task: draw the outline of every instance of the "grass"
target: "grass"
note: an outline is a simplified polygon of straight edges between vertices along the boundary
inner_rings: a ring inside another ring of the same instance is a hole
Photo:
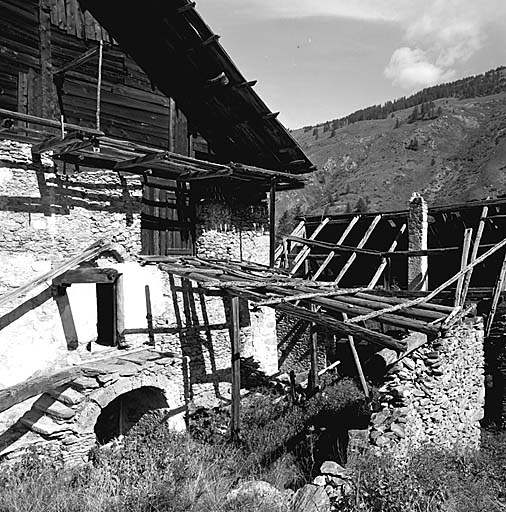
[[[506,512],[506,433],[498,433],[484,432],[482,448],[479,452],[465,452],[437,450],[432,447],[425,447],[413,453],[404,465],[386,455],[378,457],[371,453],[352,461],[354,472],[354,494],[348,497],[342,508],[344,512]]]
[[[194,421],[191,435],[171,432],[163,425],[140,424],[127,435],[122,448],[113,450],[94,450],[89,465],[74,469],[62,469],[52,460],[31,451],[17,465],[0,470],[0,512],[250,512],[288,512],[286,501],[263,502],[253,496],[231,502],[227,500],[228,493],[243,481],[264,480],[281,489],[296,489],[312,479],[322,459],[329,459],[335,438],[328,442],[328,432],[335,432],[344,421],[352,423],[363,416],[360,393],[351,381],[343,381],[339,385],[327,387],[323,393],[312,398],[301,407],[282,403],[272,404],[272,397],[260,396],[250,402],[243,412],[242,438],[234,445],[216,433],[228,419],[222,414],[208,415]],[[349,462],[353,470],[353,493],[340,502],[338,510],[345,512],[457,512],[506,511],[506,434],[485,433],[483,449],[478,453],[441,452],[426,448],[417,452],[404,464],[385,456],[379,457],[369,453]]]

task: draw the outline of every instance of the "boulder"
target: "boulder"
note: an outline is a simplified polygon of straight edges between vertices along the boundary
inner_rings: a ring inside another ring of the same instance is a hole
[[[330,512],[331,508],[330,499],[324,488],[311,484],[307,484],[295,493],[292,500],[292,512]]]
[[[325,461],[322,465],[320,469],[320,474],[326,475],[337,476],[343,478],[349,478],[350,475],[348,470],[343,467],[334,461]]]

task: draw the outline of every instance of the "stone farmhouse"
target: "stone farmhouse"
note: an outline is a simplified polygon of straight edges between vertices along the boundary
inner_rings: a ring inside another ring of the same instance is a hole
[[[304,175],[314,170],[312,163],[254,90],[255,82],[245,79],[190,0],[134,2],[130,0],[0,0],[3,25],[0,35],[0,253],[3,270],[0,285],[0,460],[16,458],[30,444],[45,448],[68,464],[85,460],[90,448],[127,432],[145,413],[183,429],[190,409],[231,404],[231,435],[238,434],[245,369],[275,378],[286,372],[294,390],[297,371],[309,372],[307,390],[316,391],[321,374],[334,370],[358,378],[368,399],[373,385],[380,399],[362,436],[379,447],[404,447],[427,441],[442,445],[478,446],[484,406],[484,332],[489,333],[504,285],[506,267],[503,263],[506,239],[488,234],[485,217],[501,204],[479,204],[480,215],[456,233],[445,225],[449,212],[428,212],[422,197],[415,195],[406,213],[307,217],[276,248],[275,217],[276,193],[304,187]],[[452,254],[444,271],[431,262],[445,251]],[[490,297],[485,326],[480,309],[483,297]]]

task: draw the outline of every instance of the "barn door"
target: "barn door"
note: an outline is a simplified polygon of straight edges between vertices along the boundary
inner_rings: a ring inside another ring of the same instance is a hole
[[[189,188],[186,184],[164,179],[149,177],[144,181],[142,202],[141,225],[142,253],[148,255],[194,255],[194,206],[190,196]]]

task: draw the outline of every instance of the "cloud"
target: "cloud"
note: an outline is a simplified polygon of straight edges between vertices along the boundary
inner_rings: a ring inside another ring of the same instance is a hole
[[[412,49],[408,47],[403,47],[396,50],[393,54],[388,65],[385,70],[385,76],[393,81],[393,83],[407,89],[412,89],[422,87],[427,87],[450,79],[453,74],[429,62],[426,53],[420,49]]]
[[[412,9],[409,13],[404,12],[403,17],[399,22],[404,29],[404,40],[407,45],[394,51],[389,63],[385,70],[385,75],[395,83],[407,89],[420,85],[430,85],[444,81],[455,75],[458,67],[467,61],[483,47],[486,41],[488,28],[493,24],[505,24],[506,16],[506,2],[502,0],[483,0],[479,3],[475,0],[426,0],[423,4],[411,2]],[[420,78],[417,82],[416,77]]]

